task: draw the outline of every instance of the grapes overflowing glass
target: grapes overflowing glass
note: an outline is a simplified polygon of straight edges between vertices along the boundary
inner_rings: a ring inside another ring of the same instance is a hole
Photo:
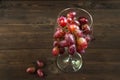
[[[56,62],[59,69],[65,72],[74,72],[78,71],[81,67],[83,62],[82,63],[82,58],[81,54],[84,54],[85,52],[86,47],[87,49],[89,42],[90,44],[92,33],[93,35],[93,29],[92,25],[93,21],[92,16],[91,17],[90,13],[83,9],[79,8],[69,8],[62,10],[58,15],[56,22],[55,28],[54,31],[55,29],[53,36],[54,40],[53,45],[52,54],[57,57]]]

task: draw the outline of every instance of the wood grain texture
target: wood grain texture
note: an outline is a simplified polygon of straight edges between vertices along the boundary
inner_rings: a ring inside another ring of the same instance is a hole
[[[57,80],[110,80],[120,80],[120,43],[119,45],[120,39],[120,1],[118,0],[75,0],[77,1],[71,0],[67,1],[53,0],[42,0],[38,1],[38,0],[34,1],[32,0],[28,1],[28,0],[17,1],[13,0],[11,1],[5,0],[1,0],[0,3],[0,80]],[[51,55],[52,44],[53,40],[52,37],[55,25],[57,15],[62,9],[72,7],[83,8],[89,11],[93,17],[94,21],[93,28],[94,26],[94,31],[95,41],[91,42],[89,46],[86,50],[86,54],[82,54],[83,60],[83,65],[79,72],[73,73],[64,73],[60,71],[57,67],[55,63],[55,59],[56,58]],[[32,66],[33,66],[33,64],[37,59],[41,59],[46,63],[46,67],[43,69],[45,72],[47,76],[43,79],[39,78],[38,76],[27,74],[25,71],[27,67]]]

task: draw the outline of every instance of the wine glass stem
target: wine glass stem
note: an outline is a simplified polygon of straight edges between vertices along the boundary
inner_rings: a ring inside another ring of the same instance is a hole
[[[72,55],[69,55],[69,61],[71,64],[72,59]]]

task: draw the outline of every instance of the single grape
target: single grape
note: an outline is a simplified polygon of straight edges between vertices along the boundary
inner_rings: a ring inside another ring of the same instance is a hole
[[[68,26],[68,30],[72,33],[74,33],[76,29],[80,29],[79,28],[77,25],[73,24],[69,24]]]
[[[72,19],[76,16],[76,12],[69,12],[67,15],[68,18],[72,18]]]
[[[83,33],[86,34],[90,34],[91,32],[91,30],[88,24],[86,24],[82,26]]]
[[[65,27],[67,25],[67,21],[66,17],[61,16],[61,18],[60,16],[57,20],[58,24],[62,27]]]
[[[55,56],[57,56],[59,53],[59,48],[58,47],[54,47],[52,50],[52,54]]]
[[[60,47],[67,47],[68,46],[68,42],[65,40],[63,40],[59,42]]]
[[[83,49],[87,48],[88,44],[85,38],[81,37],[82,38],[78,38],[77,41],[77,45],[82,47]]]
[[[64,54],[65,50],[65,48],[64,47],[60,47],[59,50],[60,50],[60,54]]]
[[[88,19],[85,17],[79,17],[78,20],[81,25],[83,25],[88,23]]]
[[[85,51],[81,46],[77,46],[77,52],[81,54],[85,53]]]
[[[69,17],[68,16],[67,21],[69,24],[73,22],[73,19]]]
[[[44,67],[44,62],[41,60],[37,60],[36,62],[37,66],[41,68]]]
[[[91,39],[90,35],[86,35],[85,38],[87,42],[91,41]]]
[[[75,40],[73,34],[69,33],[66,33],[65,36],[65,40],[67,41],[68,45],[70,45],[75,44]]]
[[[69,54],[73,55],[76,51],[76,47],[74,43],[72,46],[71,44],[68,48],[68,50]]]
[[[39,70],[38,68],[37,73],[39,77],[44,77],[44,74],[42,70],[40,68]]]
[[[53,36],[55,39],[58,38],[64,37],[65,32],[61,29],[60,29],[56,31]]]
[[[26,70],[26,72],[31,74],[35,73],[36,69],[35,67],[28,67]]]

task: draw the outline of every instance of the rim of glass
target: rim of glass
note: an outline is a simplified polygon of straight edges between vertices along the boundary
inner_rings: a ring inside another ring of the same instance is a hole
[[[75,10],[75,9],[81,10],[89,15],[88,16],[89,16],[91,21],[90,21],[90,25],[89,26],[92,27],[93,24],[93,18],[92,15],[86,10],[81,8],[65,8],[65,9],[63,9],[62,11],[60,11],[60,13],[58,14],[57,19],[60,17],[61,14],[65,11],[72,9]],[[56,21],[57,21],[57,20]],[[57,22],[56,23],[57,23]]]

